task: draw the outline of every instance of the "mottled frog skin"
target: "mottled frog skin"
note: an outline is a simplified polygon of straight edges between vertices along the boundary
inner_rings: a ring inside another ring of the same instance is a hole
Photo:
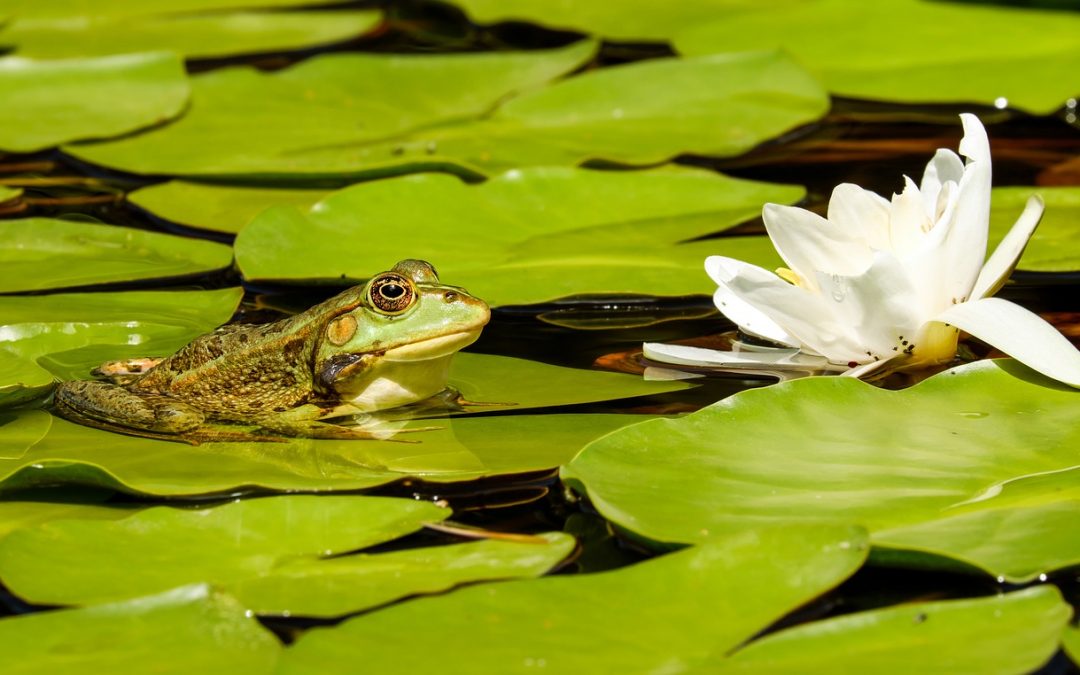
[[[109,362],[95,372],[113,376],[111,381],[72,381],[59,384],[54,400],[57,413],[76,422],[130,434],[196,443],[217,440],[274,440],[275,436],[358,439],[386,437],[386,433],[324,421],[331,418],[390,409],[430,398],[446,389],[450,360],[455,353],[476,340],[490,316],[488,305],[459,288],[441,284],[433,267],[425,261],[405,260],[363,285],[354,287],[296,316],[265,325],[228,325],[198,338],[168,358]]]

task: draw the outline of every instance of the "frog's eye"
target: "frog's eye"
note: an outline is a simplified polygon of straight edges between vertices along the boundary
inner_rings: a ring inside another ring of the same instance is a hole
[[[412,282],[404,276],[394,273],[387,273],[377,277],[371,282],[368,293],[371,304],[377,310],[386,314],[399,314],[409,308],[415,300],[415,290]]]

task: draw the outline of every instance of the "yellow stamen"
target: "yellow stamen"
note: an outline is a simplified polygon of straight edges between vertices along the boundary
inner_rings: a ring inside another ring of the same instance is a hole
[[[791,270],[790,269],[781,267],[781,268],[776,269],[775,273],[781,278],[791,284],[797,286],[801,286],[801,280],[798,274]]]

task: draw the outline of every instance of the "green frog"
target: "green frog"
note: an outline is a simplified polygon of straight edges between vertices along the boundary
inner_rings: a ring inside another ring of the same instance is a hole
[[[59,415],[80,423],[129,434],[194,443],[219,440],[281,440],[281,436],[341,439],[386,438],[387,432],[340,424],[327,420],[396,408],[428,399],[446,391],[450,361],[455,353],[475,341],[491,316],[488,306],[462,289],[441,284],[433,266],[422,260],[403,260],[389,270],[298,315],[265,325],[229,324],[196,339],[168,358],[108,362],[95,371],[111,380],[71,381],[59,384],[53,401]]]

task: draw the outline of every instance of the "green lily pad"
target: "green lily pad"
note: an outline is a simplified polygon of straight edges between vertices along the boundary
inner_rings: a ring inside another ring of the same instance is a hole
[[[230,247],[213,242],[117,226],[44,218],[0,221],[0,238],[8,244],[0,252],[0,293],[50,289],[204,273],[229,267],[233,258]]]
[[[275,568],[300,556],[308,559],[338,554],[389,541],[421,529],[425,523],[442,521],[451,511],[428,502],[382,497],[292,495],[235,501],[216,507],[192,509],[161,506],[148,508],[118,520],[55,520],[12,532],[0,542],[0,575],[9,589],[26,600],[40,604],[87,604],[138,597],[198,581],[221,586],[274,573]]]
[[[111,493],[98,493],[89,497],[97,500],[88,502],[78,501],[74,498],[88,498],[82,491],[67,489],[55,490],[44,489],[31,492],[34,500],[29,500],[24,496],[17,500],[8,500],[0,501],[0,539],[19,529],[36,526],[52,520],[71,519],[89,520],[93,519],[112,520],[122,518],[131,513],[133,509],[114,505],[106,505],[98,503]],[[75,495],[68,494],[75,491]]]
[[[846,0],[811,0],[786,7],[783,12],[771,11],[772,7],[730,13],[676,35],[674,43],[679,52],[688,56],[753,49],[784,49],[818,76],[834,95],[916,103],[975,103],[1012,106],[1038,114],[1049,114],[1078,93],[1075,75],[1080,66],[1080,16],[1068,11],[1048,11],[976,4],[902,0],[854,4]],[[970,26],[979,26],[977,31],[964,30]]]
[[[787,57],[776,52],[655,60],[590,71],[546,87],[541,86],[590,59],[594,45],[587,42],[545,52],[429,56],[325,55],[279,73],[257,74],[248,69],[225,69],[193,78],[193,107],[187,116],[167,128],[111,142],[67,147],[68,152],[90,162],[132,172],[196,176],[339,177],[376,177],[438,168],[475,177],[518,166],[575,165],[591,158],[634,164],[657,164],[685,152],[713,155],[737,155],[770,138],[822,116],[829,102],[817,83]],[[298,127],[294,121],[302,115],[307,123]]]
[[[23,191],[21,188],[16,188],[5,186],[0,186],[0,203],[6,202],[14,199],[22,195]]]
[[[81,139],[112,137],[162,123],[179,115],[188,101],[189,88],[182,61],[177,55],[169,53],[151,53],[107,57],[48,61],[36,61],[14,57],[0,58],[0,99],[6,102],[0,109],[0,150],[12,152],[30,152]]]
[[[331,192],[324,189],[281,189],[196,183],[174,180],[128,192],[128,201],[162,219],[189,227],[235,234],[261,212],[270,206],[294,206],[301,209],[308,209]]]
[[[925,672],[996,674],[1006,675],[1035,671],[1053,655],[1071,611],[1055,587],[1040,587],[994,597],[909,604],[808,623],[761,638],[728,658],[715,658],[703,672],[771,674],[799,672],[871,672],[883,674]]]
[[[1080,627],[1074,626],[1067,626],[1063,634],[1062,643],[1064,650],[1075,664],[1080,664]]]
[[[352,672],[360,661],[371,672],[515,673],[544,668],[554,672],[677,672],[715,652],[731,649],[793,609],[837,584],[858,568],[865,554],[865,534],[854,527],[824,527],[748,530],[711,543],[610,572],[483,585],[397,605],[347,621],[333,628],[308,630],[282,657],[280,674]]]
[[[454,4],[462,8],[476,24],[491,24],[508,21],[527,21],[558,30],[575,30],[611,39],[631,42],[664,41],[689,27],[708,22],[732,12],[755,8],[761,5],[751,0],[683,0],[676,4],[655,3],[650,0],[621,0],[617,2],[569,2],[553,3],[542,0],[454,0]],[[769,4],[774,9],[792,3],[775,1]]]
[[[633,172],[616,172],[550,167],[510,171],[479,185],[468,185],[448,175],[427,174],[361,184],[333,193],[304,213],[292,208],[271,208],[257,217],[237,236],[236,256],[245,278],[284,281],[362,278],[404,256],[432,260],[446,282],[461,285],[495,305],[537,302],[579,293],[710,294],[714,287],[700,267],[706,254],[723,252],[764,262],[779,261],[767,239],[735,237],[675,246],[678,242],[727,228],[757,216],[764,202],[794,203],[804,195],[802,188],[734,179],[711,172],[667,169]],[[384,237],[379,232],[409,230],[412,237]]]
[[[22,0],[0,0],[0,15],[30,18],[58,18],[91,15],[97,17],[119,18],[139,16],[204,12],[219,12],[225,10],[299,7],[313,5],[328,6],[348,0],[156,0],[152,3],[134,3],[127,0],[96,0],[92,4],[82,0],[51,0],[46,3],[27,3]]]
[[[1041,195],[1046,204],[1044,216],[1023,254],[1018,267],[1023,270],[1042,272],[1063,272],[1080,271],[1080,187],[1004,187],[994,189],[992,195],[993,205],[990,227],[990,242],[992,246],[1006,234],[1021,213],[1028,198],[1033,194]]]
[[[1080,428],[1075,421],[1080,392],[1046,379],[1011,361],[984,361],[949,370],[904,391],[886,391],[850,378],[810,378],[743,392],[681,419],[650,421],[615,432],[589,445],[563,471],[563,477],[588,495],[603,515],[621,526],[659,542],[697,542],[717,533],[755,523],[859,521],[887,546],[902,539],[903,545],[957,557],[1008,579],[1026,579],[1064,564],[1080,564],[1080,530],[1073,521],[1067,534],[1047,538],[1040,528],[1028,528],[1031,517],[983,516],[966,522],[979,525],[986,540],[979,546],[965,537],[951,538],[965,521],[950,520],[951,516],[1019,506],[1009,485],[1019,484],[1026,508],[1045,507],[1054,511],[1076,497],[1075,491],[1056,489],[1041,479],[1075,467]],[[1025,490],[1023,482],[1040,480]]]
[[[0,297],[0,402],[11,404],[12,398],[32,394],[29,390],[47,386],[53,378],[68,379],[86,377],[90,370],[107,360],[134,357],[168,355],[200,334],[206,333],[225,322],[232,316],[242,296],[241,288],[226,288],[210,291],[145,291],[57,294],[44,296]]]
[[[158,674],[270,675],[281,653],[281,644],[233,598],[210,590],[205,584],[175,589],[159,595],[80,609],[44,612],[0,619],[0,670],[15,675],[81,675],[87,673],[119,673],[150,672]]]
[[[381,15],[374,11],[294,12],[226,12],[202,14],[149,15],[136,17],[114,18],[96,16],[17,19],[0,31],[0,44],[13,46],[18,56],[51,59],[96,56],[166,50],[191,58],[223,57],[251,53],[286,51],[341,41],[363,35],[381,22]]]
[[[485,115],[501,100],[514,93],[534,89],[591,59],[596,44],[582,41],[560,49],[513,53],[433,55],[329,54],[318,56],[286,69],[268,74],[249,67],[224,68],[192,78],[192,108],[183,118],[165,128],[112,143],[72,146],[65,150],[88,161],[140,173],[192,175],[375,175],[370,159],[364,163],[311,161],[309,155],[324,148],[340,148],[345,155],[374,139],[394,138],[414,128]],[[438,166],[446,161],[423,152],[417,168]],[[417,161],[400,154],[387,157],[384,168]]]
[[[406,436],[412,443],[381,441],[339,441],[295,439],[280,443],[215,442],[195,447],[181,443],[132,437],[81,426],[37,410],[0,412],[0,436],[4,450],[0,457],[0,489],[7,490],[58,484],[103,487],[131,493],[170,496],[228,493],[251,487],[306,492],[366,489],[409,478],[437,482],[449,482],[554,469],[569,460],[583,445],[619,427],[642,419],[637,415],[545,415],[467,416],[443,420],[420,420],[404,425],[440,428]]]

